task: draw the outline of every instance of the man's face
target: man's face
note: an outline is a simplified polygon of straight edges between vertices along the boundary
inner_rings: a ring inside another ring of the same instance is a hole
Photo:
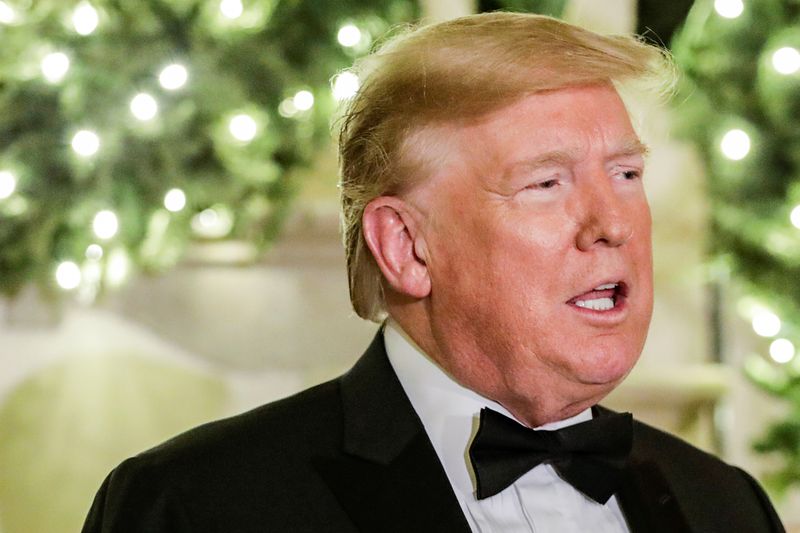
[[[421,229],[427,249],[426,264],[432,285],[428,306],[433,344],[424,347],[461,383],[496,400],[524,419],[537,423],[570,415],[598,401],[622,380],[635,363],[643,346],[652,310],[651,219],[642,183],[643,150],[623,104],[613,87],[600,84],[531,95],[471,126],[446,128],[456,147],[433,177],[409,195],[427,215]]]

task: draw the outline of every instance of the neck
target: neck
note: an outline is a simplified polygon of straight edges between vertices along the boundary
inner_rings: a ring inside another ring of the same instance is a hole
[[[408,305],[398,309],[390,309],[389,315],[405,336],[446,373],[461,385],[501,405],[518,420],[529,427],[536,427],[570,418],[595,405],[614,387],[603,385],[561,383],[557,376],[549,380],[543,378],[534,386],[524,388],[521,395],[507,385],[508,381],[499,368],[492,363],[492,359],[484,356],[478,346],[470,343],[455,343],[448,339],[438,339],[429,321],[424,319]]]

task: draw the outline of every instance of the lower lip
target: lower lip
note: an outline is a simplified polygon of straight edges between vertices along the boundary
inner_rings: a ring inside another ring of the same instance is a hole
[[[628,310],[627,298],[625,296],[617,295],[614,298],[615,302],[615,306],[608,310],[595,310],[578,306],[573,303],[567,303],[571,308],[579,313],[583,317],[593,322],[605,325],[617,323],[622,321],[626,315]]]

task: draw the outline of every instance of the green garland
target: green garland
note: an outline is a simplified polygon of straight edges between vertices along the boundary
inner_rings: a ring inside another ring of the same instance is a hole
[[[763,357],[751,356],[745,367],[748,377],[764,390],[787,402],[788,417],[772,425],[755,449],[779,454],[783,465],[767,482],[778,492],[800,483],[800,357],[794,356],[794,346],[800,346],[800,152],[800,3],[790,0],[697,0],[673,44],[674,55],[685,78],[677,106],[685,134],[697,143],[707,167],[711,215],[710,251],[715,259],[714,270],[721,278],[729,275],[747,295],[736,305],[743,316],[752,321],[754,330],[763,337]]]
[[[418,17],[418,6],[410,0],[346,0],[334,2],[310,0],[145,0],[133,2],[120,0],[5,0],[0,3],[0,199],[0,293],[13,296],[31,282],[56,295],[58,281],[62,288],[77,287],[91,300],[98,292],[123,280],[128,270],[161,271],[175,265],[192,238],[240,238],[261,250],[276,236],[298,184],[292,177],[330,137],[330,117],[336,105],[330,79],[368,49],[372,39],[391,26]],[[350,23],[353,42],[338,43],[338,31]],[[182,67],[188,77],[182,85]]]
[[[131,271],[160,272],[175,266],[192,240],[228,238],[243,241],[260,253],[276,237],[298,186],[295,169],[305,167],[323,144],[330,141],[330,120],[338,101],[332,92],[352,90],[353,78],[342,77],[340,86],[331,88],[331,78],[369,50],[374,40],[393,26],[418,19],[421,10],[414,0],[139,0],[0,0],[0,238],[0,295],[13,296],[32,282],[53,297],[73,288],[89,302],[105,289],[123,283]],[[487,3],[482,9],[504,8],[560,14],[565,0],[506,0]]]

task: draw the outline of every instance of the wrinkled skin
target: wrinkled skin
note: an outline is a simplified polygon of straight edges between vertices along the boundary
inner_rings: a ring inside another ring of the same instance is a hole
[[[462,384],[498,402],[531,427],[569,417],[598,402],[626,376],[641,354],[652,311],[651,218],[642,182],[644,148],[632,127],[625,106],[611,85],[592,85],[533,94],[470,125],[451,125],[437,128],[435,134],[449,136],[451,149],[433,175],[400,197],[383,203],[377,198],[365,213],[365,231],[372,250],[389,258],[376,257],[386,277],[389,313],[435,361]],[[601,312],[575,306],[576,297],[606,283],[620,283],[612,292],[616,307]],[[384,239],[370,238],[372,215],[396,230],[379,233]]]

